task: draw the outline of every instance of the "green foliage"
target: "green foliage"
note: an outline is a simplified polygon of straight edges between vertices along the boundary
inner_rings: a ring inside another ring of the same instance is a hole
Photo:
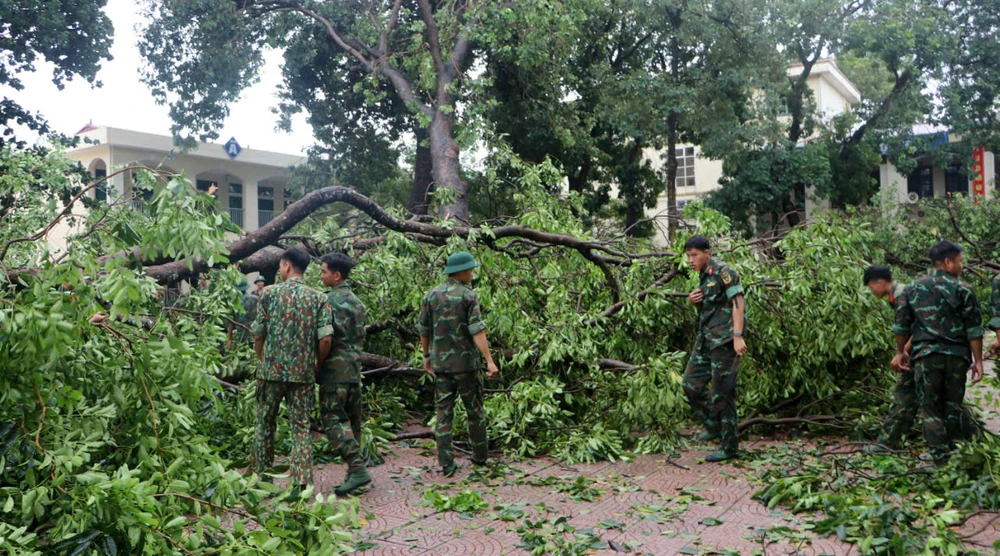
[[[489,503],[483,500],[478,492],[470,490],[464,490],[454,495],[442,494],[437,488],[430,488],[424,492],[423,499],[432,507],[438,511],[453,511],[461,513],[466,512],[475,514],[482,511],[489,507]]]
[[[103,11],[107,0],[1,0],[0,5],[0,19],[4,26],[4,37],[0,44],[0,85],[20,91],[25,87],[17,75],[35,71],[39,60],[52,65],[52,80],[61,90],[65,82],[80,76],[90,84],[101,86],[95,77],[102,62],[111,59],[110,51],[113,29],[110,19]],[[12,139],[16,142],[13,126],[20,125],[42,134],[49,132],[49,128],[42,115],[31,111],[4,97],[0,103],[0,145]]]
[[[996,511],[1000,506],[1000,491],[997,474],[997,455],[1000,444],[995,436],[988,435],[978,441],[965,444],[948,467],[936,471],[927,467],[912,469],[912,463],[885,456],[818,459],[819,453],[796,455],[785,452],[773,454],[766,460],[772,467],[761,474],[764,488],[754,495],[771,509],[785,504],[793,511],[816,515],[806,521],[809,528],[822,537],[835,534],[842,540],[857,544],[864,554],[967,554],[961,535],[954,528],[971,511]]]
[[[521,537],[521,542],[517,547],[529,550],[532,555],[555,554],[570,556],[580,556],[607,548],[607,543],[591,529],[579,530],[568,523],[568,517],[560,516],[553,519],[542,517],[536,520],[528,519],[515,530]]]
[[[159,554],[342,553],[349,551],[350,529],[356,521],[357,504],[326,501],[322,496],[287,499],[278,488],[256,476],[243,475],[224,454],[244,454],[246,435],[234,434],[253,425],[240,397],[222,391],[211,375],[225,373],[219,347],[224,341],[223,317],[234,313],[238,304],[232,272],[219,272],[213,290],[196,292],[183,301],[184,312],[169,310],[154,298],[156,282],[131,267],[127,257],[114,257],[100,270],[98,257],[135,245],[168,249],[178,257],[205,257],[224,262],[223,233],[227,229],[185,179],[177,177],[155,196],[148,218],[125,207],[96,208],[82,217],[80,231],[65,250],[67,264],[51,264],[46,244],[27,240],[6,253],[5,264],[41,264],[34,275],[20,275],[20,284],[4,283],[0,308],[0,350],[5,354],[0,383],[0,496],[3,506],[0,551],[21,555],[49,553]],[[0,232],[0,245],[48,223],[61,188],[80,189],[80,183],[69,173],[52,180],[68,166],[53,155],[4,150],[2,156],[11,169],[36,167],[40,170],[5,174],[0,195],[19,195],[19,213]],[[106,307],[123,317],[100,325],[88,324],[88,317]],[[130,222],[135,242],[123,240],[107,222]]]
[[[235,270],[214,270],[209,288],[198,289],[170,308],[155,300],[157,284],[128,257],[111,257],[102,267],[99,257],[137,246],[172,248],[177,255],[224,261],[223,234],[228,226],[182,178],[171,178],[156,194],[146,217],[124,207],[93,208],[69,244],[64,264],[50,264],[46,246],[29,241],[14,243],[6,255],[20,264],[43,260],[36,272],[16,274],[23,285],[5,284],[0,312],[0,348],[7,358],[0,382],[0,503],[11,506],[2,519],[5,543],[27,554],[54,543],[88,547],[113,543],[136,552],[246,553],[266,544],[280,553],[343,551],[357,508],[351,504],[291,501],[259,478],[241,476],[252,427],[253,385],[238,393],[222,390],[211,376],[231,376],[250,350],[221,355],[225,317],[239,310]],[[611,271],[623,304],[616,305],[607,274],[577,251],[550,246],[536,250],[519,238],[499,238],[486,226],[465,240],[453,236],[442,246],[381,229],[352,212],[353,224],[324,215],[295,229],[350,252],[351,244],[338,238],[353,230],[379,232],[385,242],[358,253],[352,283],[380,331],[367,337],[366,350],[420,366],[415,320],[423,292],[439,282],[446,254],[459,248],[471,250],[480,262],[475,285],[502,377],[487,386],[486,410],[495,447],[516,458],[549,453],[570,461],[626,458],[631,451],[671,453],[688,414],[679,382],[694,335],[695,312],[684,298],[698,279],[683,266],[679,239],[670,252],[624,236],[604,237],[588,227],[580,195],[554,196],[558,174],[551,163],[528,164],[508,151],[499,151],[524,177],[511,201],[514,216],[503,223],[600,241],[610,251],[638,254]],[[902,281],[926,269],[926,248],[940,237],[962,238],[973,265],[996,257],[1000,225],[1000,198],[925,205],[920,219],[903,209],[885,216],[875,209],[828,214],[808,227],[796,228],[775,243],[744,242],[734,234],[728,218],[698,203],[687,208],[699,231],[713,237],[713,252],[739,272],[747,296],[747,356],[743,359],[738,402],[739,412],[779,416],[835,413],[843,422],[869,426],[892,381],[890,309],[861,286],[861,274],[866,264],[891,262]],[[426,382],[389,377],[364,384],[369,413],[362,444],[373,462],[386,447],[389,434],[413,413],[431,415],[432,397]],[[20,191],[30,211],[0,237],[4,245],[39,226],[58,209],[55,198],[33,180],[38,173],[24,169],[2,184]],[[589,534],[545,519],[524,526],[521,539],[534,550],[583,550],[597,541]],[[947,488],[968,495],[958,499],[939,486],[923,495],[935,512],[972,510],[976,493],[994,496],[981,474],[948,484]],[[853,504],[818,498],[813,507],[855,519],[857,540],[892,538],[881,524],[906,513],[856,515]],[[463,512],[483,505],[471,495],[432,492],[427,502]],[[817,478],[790,478],[770,495],[818,492]],[[28,151],[8,154],[11,169],[57,164]],[[996,459],[985,449],[962,447],[972,451],[957,460],[994,469]],[[585,480],[563,486],[568,497],[600,497],[600,489]],[[133,319],[94,326],[86,321],[99,308]],[[988,276],[978,271],[965,277],[984,295]],[[939,526],[925,519],[915,538]],[[312,265],[305,279],[318,285],[318,267]],[[279,452],[286,448],[287,427],[278,433]],[[460,417],[454,431],[461,438],[466,426]],[[81,186],[69,176],[62,188]],[[870,505],[873,493],[856,499]]]

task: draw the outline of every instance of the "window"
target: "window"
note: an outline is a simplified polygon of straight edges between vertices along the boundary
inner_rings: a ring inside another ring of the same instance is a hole
[[[211,187],[214,186],[217,188],[217,182],[213,180],[196,180],[196,186],[197,190],[204,192],[208,192]]]
[[[233,209],[243,209],[242,201],[242,197],[229,197],[229,207]]]
[[[258,202],[258,209],[261,211],[274,211],[274,203],[273,199],[260,199]]]
[[[241,196],[242,194],[242,183],[228,183],[228,190],[230,195],[234,195]]]
[[[274,191],[272,187],[258,187],[258,197],[262,199],[271,199],[274,195]]]
[[[908,193],[914,193],[921,198],[933,198],[934,194],[933,189],[933,169],[928,166],[923,167],[919,167],[908,176],[907,183]]]
[[[969,179],[962,173],[961,164],[957,163],[953,163],[946,168],[945,173],[945,178],[946,192],[951,195],[958,194],[969,195]]]
[[[106,202],[108,197],[108,181],[102,181],[95,189],[95,196],[96,200]],[[94,169],[94,178],[98,181],[107,177],[107,172],[105,168]]]
[[[675,186],[679,188],[682,187],[695,187],[695,151],[694,147],[688,146],[686,147],[676,147],[675,152],[677,163],[677,173],[675,181]]]

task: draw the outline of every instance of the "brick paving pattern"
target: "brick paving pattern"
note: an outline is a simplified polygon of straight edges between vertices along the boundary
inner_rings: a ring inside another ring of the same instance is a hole
[[[796,516],[784,510],[772,511],[752,499],[757,472],[744,463],[710,464],[700,460],[712,449],[708,446],[695,446],[668,460],[662,456],[637,456],[634,461],[568,466],[546,457],[511,463],[504,476],[486,480],[471,468],[466,457],[457,475],[448,480],[438,471],[434,452],[418,445],[398,445],[385,464],[371,469],[375,485],[359,497],[365,522],[359,536],[365,548],[355,554],[371,555],[458,554],[482,556],[531,554],[518,546],[523,541],[516,529],[527,520],[566,518],[577,531],[590,531],[602,540],[604,549],[587,552],[602,555],[626,553],[659,555],[690,554],[846,555],[859,553],[856,547],[833,538],[817,538],[802,528],[808,515]],[[467,489],[478,492],[490,507],[474,515],[448,511],[438,512],[422,499],[425,490],[440,482],[442,494],[453,495]],[[1000,537],[1000,529],[985,516],[977,516],[964,526],[963,532],[978,532],[967,544],[991,554],[990,544]],[[979,402],[990,431],[1000,430],[1000,400],[985,408],[984,386],[970,388],[969,399]],[[331,464],[316,470],[316,488],[328,494],[343,479],[344,466]],[[771,446],[788,446],[788,441],[757,437],[744,441],[742,448],[753,453]],[[597,489],[590,498],[563,491],[579,477],[585,477],[584,487]],[[518,511],[516,520],[503,521],[497,507]],[[777,527],[786,534],[771,535],[775,542],[768,540],[767,532]]]

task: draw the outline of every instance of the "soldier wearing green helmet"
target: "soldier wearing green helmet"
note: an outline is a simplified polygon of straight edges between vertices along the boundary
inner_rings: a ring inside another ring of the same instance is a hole
[[[439,462],[445,475],[451,477],[457,469],[452,444],[452,423],[456,398],[461,397],[467,413],[473,465],[485,465],[488,455],[486,424],[483,406],[483,384],[480,372],[485,359],[488,379],[498,376],[498,369],[491,356],[477,296],[469,287],[473,277],[473,269],[479,266],[471,254],[463,251],[449,255],[444,273],[449,277],[445,282],[429,291],[423,299],[418,323],[424,357],[424,369],[435,378],[435,398],[437,410],[436,438]]]

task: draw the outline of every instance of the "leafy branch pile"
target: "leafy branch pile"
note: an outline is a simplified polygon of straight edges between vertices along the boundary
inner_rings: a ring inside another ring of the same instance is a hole
[[[939,472],[917,461],[883,456],[831,456],[821,449],[806,453],[781,450],[757,462],[767,466],[760,476],[765,487],[754,496],[770,508],[785,505],[793,511],[815,515],[806,524],[818,536],[836,535],[842,540],[857,544],[864,554],[966,554],[970,548],[965,542],[977,532],[959,528],[976,515],[1000,513],[1000,478],[997,467],[1000,444],[995,436],[989,435],[981,441],[963,446],[945,469]]]
[[[0,349],[5,355],[0,414],[2,445],[3,542],[18,554],[37,554],[62,541],[86,549],[206,554],[272,550],[278,553],[342,552],[356,509],[350,505],[283,500],[272,485],[240,475],[253,426],[252,385],[241,385],[253,367],[249,350],[221,351],[227,319],[238,314],[237,270],[273,273],[280,248],[301,242],[315,254],[345,249],[358,259],[353,287],[370,310],[365,359],[367,414],[365,443],[370,454],[385,448],[389,433],[413,415],[430,415],[431,389],[421,373],[415,320],[422,293],[438,282],[444,258],[454,249],[471,249],[482,264],[477,287],[493,348],[502,354],[501,380],[488,386],[487,410],[493,446],[514,457],[550,453],[571,462],[624,458],[632,451],[652,453],[674,449],[688,410],[680,384],[687,351],[694,340],[695,315],[685,298],[698,279],[685,266],[679,243],[665,249],[636,239],[592,229],[580,195],[558,193],[559,173],[549,163],[527,164],[508,153],[504,163],[521,169],[510,217],[468,227],[445,221],[406,218],[398,207],[383,207],[347,187],[328,187],[309,193],[261,229],[233,240],[226,232],[236,230],[210,197],[199,195],[184,178],[136,169],[138,187],[156,191],[145,216],[122,205],[93,205],[70,165],[53,153],[7,150],[2,153],[4,209],[0,237],[6,283],[0,308]],[[936,237],[958,238],[969,247],[973,283],[985,295],[1000,231],[1000,201],[992,199],[975,206],[962,200],[926,208],[921,221],[903,213],[886,217],[876,211],[832,214],[779,239],[748,241],[734,234],[728,219],[699,205],[690,205],[685,216],[716,243],[715,253],[739,272],[748,296],[748,356],[744,362],[738,403],[744,418],[741,428],[781,425],[839,427],[864,433],[882,414],[874,410],[891,383],[889,310],[860,287],[864,265],[887,261],[911,275],[926,267],[925,250]],[[169,304],[157,300],[159,288],[200,274],[211,277],[211,285]],[[53,255],[36,230],[72,223],[69,247]],[[60,198],[90,205],[85,216],[61,208]],[[101,309],[113,318],[95,327],[87,319]],[[318,286],[318,269],[313,265],[306,278]]]
[[[119,257],[101,266],[101,256],[123,249],[160,247],[171,256],[225,259],[223,228],[212,225],[217,215],[204,209],[212,199],[197,195],[185,182],[171,177],[154,199],[149,218],[139,221],[130,209],[93,207],[79,236],[55,264],[45,264],[19,286],[5,285],[0,300],[0,352],[4,353],[0,388],[0,550],[11,555],[72,554],[338,554],[347,552],[358,508],[352,503],[287,499],[276,485],[242,473],[234,462],[224,457],[224,426],[247,427],[247,414],[234,424],[234,394],[224,392],[211,376],[224,370],[217,345],[224,340],[221,325],[238,304],[231,288],[194,294],[184,310],[164,311],[153,298],[158,285]],[[17,199],[2,215],[0,238],[7,266],[46,260],[44,241],[10,242],[27,236],[57,218],[59,194],[77,195],[84,189],[60,157],[45,153],[1,151],[0,181],[5,199]],[[87,319],[100,309],[130,320],[91,325]],[[140,179],[149,186],[158,178],[146,171]]]

